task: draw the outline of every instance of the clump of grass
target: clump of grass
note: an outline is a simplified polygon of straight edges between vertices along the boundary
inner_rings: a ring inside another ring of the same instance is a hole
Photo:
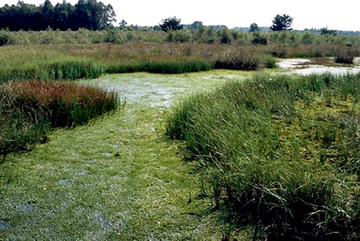
[[[75,60],[59,60],[47,63],[39,63],[38,65],[14,67],[10,67],[4,68],[0,70],[0,74],[1,82],[5,82],[15,80],[72,80],[84,78],[97,78],[105,73],[104,67],[100,64],[98,64],[91,60],[84,60],[79,59]]]
[[[268,55],[267,55],[263,57],[265,64],[264,62],[265,67],[270,69],[277,68],[277,59],[275,57]]]
[[[106,66],[106,73],[112,74],[115,73],[127,73],[140,72],[146,70],[147,63],[144,61],[122,61],[124,62],[112,63],[107,63]]]
[[[220,58],[215,61],[215,68],[222,69],[244,70],[255,70],[259,68],[261,66],[262,60],[259,56],[250,52],[250,51],[243,50],[239,52],[232,52],[223,56],[219,57]]]
[[[358,238],[360,215],[358,207],[359,203],[359,137],[359,115],[358,98],[360,91],[360,75],[335,76],[327,74],[322,76],[296,77],[281,76],[273,78],[261,76],[250,81],[230,83],[213,92],[194,96],[183,102],[174,112],[173,116],[168,120],[167,132],[172,138],[185,140],[188,149],[194,158],[201,160],[205,167],[204,174],[213,189],[213,196],[218,208],[223,207],[241,224],[255,224],[255,240],[261,228],[269,240],[286,240],[298,238],[309,240],[334,239],[332,240]]]
[[[151,73],[178,74],[182,73],[195,72],[210,70],[213,66],[212,66],[211,62],[198,59],[176,59],[172,60],[164,60],[150,61],[147,63],[146,70]]]
[[[103,66],[92,61],[86,60],[88,61],[74,60],[70,61],[59,61],[48,63],[43,66],[41,66],[39,72],[41,73],[38,75],[44,75],[42,79],[59,80],[72,80],[86,78],[84,79],[97,78],[103,74],[104,74],[104,70]]]
[[[26,150],[30,150],[38,143],[46,140],[46,135],[50,128],[49,123],[43,118],[39,115],[35,120],[30,118],[25,114],[18,112],[13,111],[10,113],[0,113],[0,156],[2,156],[2,160],[0,162],[4,161],[6,156],[10,153],[23,151]]]
[[[34,144],[44,139],[50,127],[54,128],[59,127],[67,127],[79,125],[86,123],[91,119],[95,117],[115,110],[118,106],[118,96],[114,93],[109,93],[103,90],[92,87],[80,86],[73,83],[63,82],[54,82],[30,81],[28,82],[11,82],[3,86],[0,96],[1,101],[0,114],[1,125],[0,146],[0,154],[4,156],[8,153],[31,148]]]
[[[178,74],[183,73],[204,71],[212,69],[212,65],[211,62],[199,59],[183,58],[174,58],[176,59],[160,60],[156,59],[147,61],[136,61],[122,62],[108,65],[106,71],[108,73],[120,73],[143,72],[157,73],[168,74]]]
[[[268,50],[271,55],[275,57],[282,58],[287,58],[289,56],[288,49],[287,47],[283,47],[273,46]]]
[[[344,50],[340,50],[336,53],[334,61],[337,63],[349,64],[353,64],[354,62],[354,57],[356,57],[355,53],[352,53],[354,52],[347,50],[349,51]]]

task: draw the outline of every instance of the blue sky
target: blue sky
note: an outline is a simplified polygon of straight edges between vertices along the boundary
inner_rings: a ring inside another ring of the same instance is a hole
[[[247,27],[252,23],[256,23],[260,26],[270,26],[272,20],[276,14],[288,14],[294,18],[293,25],[293,29],[316,28],[328,27],[329,29],[344,30],[355,30],[360,31],[360,13],[359,15],[360,4],[359,0],[328,1],[322,0],[304,0],[300,1],[282,0],[246,0],[248,1],[238,0],[206,1],[202,0],[179,0],[178,2],[165,0],[129,0],[125,1],[113,0],[101,0],[106,4],[111,4],[114,8],[117,15],[117,21],[119,22],[123,19],[129,23],[134,25],[149,26],[157,25],[164,18],[175,16],[182,19],[181,23],[186,24],[196,21],[201,21],[206,25],[225,25],[231,28],[236,26]],[[9,4],[16,4],[18,0],[2,0],[0,5]],[[45,0],[24,0],[25,3],[42,4]],[[66,0],[73,4],[77,3],[77,0]],[[50,0],[54,6],[59,1],[55,0]]]

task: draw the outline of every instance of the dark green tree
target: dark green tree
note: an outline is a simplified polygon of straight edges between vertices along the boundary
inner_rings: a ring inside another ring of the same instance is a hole
[[[333,36],[337,35],[336,30],[327,29],[329,28],[327,27],[323,28],[321,28],[320,33],[322,35],[335,35]]]
[[[73,6],[69,3],[65,3],[67,2],[64,0],[63,3],[57,3],[54,8],[53,19],[53,28],[55,29],[66,30],[72,27],[69,19],[75,10]]]
[[[259,28],[257,24],[256,23],[252,23],[250,26],[250,28],[249,32],[252,32],[259,31]]]
[[[128,23],[127,23],[123,18],[119,24],[119,27],[121,30],[126,28]]]
[[[44,20],[43,20],[45,24],[49,25],[47,26],[51,26],[53,25],[52,20],[53,22],[53,14],[54,8],[52,4],[49,0],[45,0],[44,4],[41,9],[41,12],[43,15]]]
[[[115,19],[116,15],[112,6],[110,5],[106,5],[101,2],[97,2],[97,0],[87,0],[87,5],[89,18],[89,22],[90,26],[87,28],[97,30],[103,29],[109,26],[113,22],[117,20]]]
[[[276,31],[280,31],[291,30],[291,26],[292,24],[293,18],[286,14],[281,15],[277,14],[272,21],[273,24],[270,26],[271,30]]]
[[[6,5],[0,8],[0,29],[8,29],[12,31],[25,30],[44,30],[48,27],[55,29],[65,30],[69,29],[76,30],[80,28],[86,28],[94,30],[104,29],[115,21],[115,12],[111,5],[106,5],[96,0],[79,0],[77,4],[74,6],[64,0],[62,3],[58,3],[55,7],[51,4],[50,0],[46,0],[41,6],[36,6],[32,4],[27,4],[20,0],[16,5]]]
[[[203,29],[203,23],[200,21],[196,21],[194,22],[190,25],[191,30],[192,29],[197,30],[201,28]]]
[[[159,25],[162,30],[166,32],[170,30],[179,30],[183,28],[183,25],[180,24],[181,20],[182,19],[178,19],[174,16],[175,17],[166,18],[168,19],[163,19]]]

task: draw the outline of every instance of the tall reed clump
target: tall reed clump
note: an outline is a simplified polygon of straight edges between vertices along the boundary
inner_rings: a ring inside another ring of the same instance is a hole
[[[96,78],[102,75],[105,71],[102,65],[90,60],[71,60],[69,61],[57,61],[46,64],[40,67],[39,72],[39,76],[43,75],[42,79],[59,80],[73,80],[85,78],[85,79]]]
[[[240,224],[251,224],[255,225],[254,240],[262,228],[268,240],[347,240],[359,238],[360,209],[359,154],[360,141],[359,134],[359,117],[360,75],[334,76],[330,75],[314,76],[308,77],[270,76],[260,76],[249,81],[228,83],[222,88],[212,92],[193,96],[176,108],[167,125],[167,132],[172,138],[185,140],[190,153],[204,165],[203,172],[211,187],[214,199],[218,207],[224,207]]]
[[[9,153],[30,149],[37,143],[46,139],[46,134],[51,128],[62,127],[69,127],[83,124],[95,117],[115,110],[119,104],[117,94],[92,87],[80,86],[73,83],[63,82],[53,82],[31,81],[29,82],[11,82],[3,85],[0,94],[0,123],[1,127],[0,138],[0,154],[4,157]]]
[[[165,60],[157,59],[145,61],[134,61],[115,63],[108,63],[106,71],[108,73],[120,73],[143,72],[157,73],[168,74],[179,74],[183,73],[204,71],[209,70],[213,68],[213,64],[209,61],[199,59],[185,58],[173,58]]]
[[[238,52],[231,52],[226,54],[215,61],[215,68],[220,69],[224,69],[243,70],[255,70],[261,67],[262,63],[262,60],[260,56],[247,51],[242,51]]]
[[[148,61],[146,68],[147,71],[151,73],[177,74],[183,73],[194,72],[204,71],[209,70],[213,68],[212,62],[199,59],[189,58],[175,58],[177,59]]]
[[[336,52],[334,61],[337,63],[349,64],[353,64],[354,62],[354,58],[356,57],[357,53],[354,51],[350,49],[346,49],[342,48],[337,51]]]
[[[12,67],[2,68],[0,71],[0,83],[2,83],[14,80],[72,80],[84,78],[88,79],[93,78],[97,78],[106,72],[103,65],[96,63],[91,60],[62,60],[30,66]]]

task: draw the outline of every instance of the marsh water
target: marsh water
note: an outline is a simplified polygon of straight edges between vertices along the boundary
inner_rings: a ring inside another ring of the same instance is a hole
[[[328,73],[337,74],[360,73],[360,58],[354,58],[354,64],[350,65],[340,65],[340,64],[332,66],[325,65],[315,64],[309,59],[279,59],[278,66],[283,69],[290,71],[292,73],[303,75],[316,74]],[[333,58],[328,58],[329,62],[333,62]]]
[[[110,91],[118,92],[123,102],[135,104],[143,104],[153,107],[159,107],[164,110],[175,103],[174,102],[192,93],[208,91],[214,87],[220,85],[228,80],[237,80],[246,78],[257,73],[252,71],[212,70],[204,72],[174,75],[155,74],[147,73],[114,74],[105,76],[96,80],[85,80],[80,82],[87,85],[95,85]],[[313,74],[330,73],[335,74],[360,73],[360,58],[355,59],[354,64],[350,65],[331,64],[334,60],[328,57],[326,65],[315,64],[313,60],[309,59],[279,59],[278,64],[279,69],[287,73],[304,75]]]
[[[261,71],[212,70],[205,72],[174,75],[139,73],[106,75],[98,79],[78,81],[82,84],[93,85],[118,92],[122,100],[128,103],[123,109],[90,125],[55,131],[49,138],[48,142],[40,145],[33,151],[21,155],[11,156],[2,166],[0,173],[3,181],[2,192],[6,198],[0,205],[0,238],[26,240],[30,237],[41,240],[56,236],[60,240],[109,240],[221,240],[223,233],[222,227],[216,221],[221,219],[216,214],[204,215],[212,205],[210,199],[194,198],[204,194],[198,188],[203,182],[197,175],[192,173],[192,165],[183,161],[178,149],[182,148],[180,143],[169,141],[163,137],[165,120],[171,108],[191,94],[210,91],[230,80],[240,80],[256,75]],[[302,74],[328,72],[342,73],[353,72],[360,72],[359,60],[349,67],[317,66],[309,60],[286,59],[279,62],[279,67],[286,73],[297,73]],[[243,236],[237,240],[250,240]],[[274,70],[263,70],[268,73]]]

